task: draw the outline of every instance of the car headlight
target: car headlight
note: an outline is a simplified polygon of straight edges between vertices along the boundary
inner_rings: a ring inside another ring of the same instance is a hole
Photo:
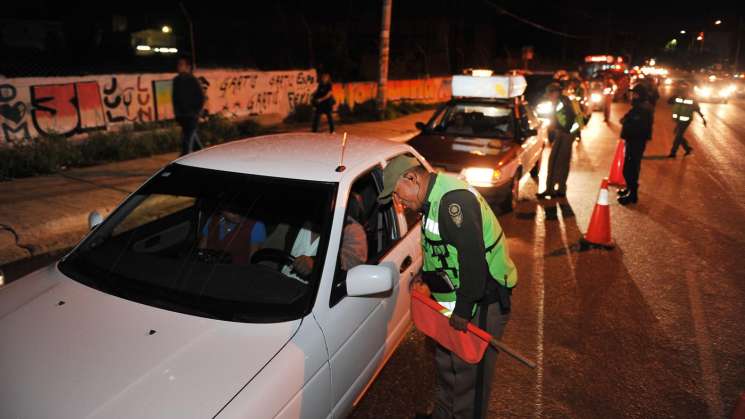
[[[470,184],[476,186],[488,187],[493,185],[501,176],[501,171],[488,168],[479,168],[474,167],[470,168],[466,168],[461,171],[460,176]]]
[[[668,78],[666,80],[665,78],[664,84],[667,85],[671,85],[672,83],[672,79]]]
[[[552,104],[550,101],[546,101],[539,103],[536,107],[536,111],[539,115],[544,116],[550,115],[553,113]]]
[[[701,96],[706,98],[711,96],[712,90],[710,87],[704,87],[702,88],[696,88],[695,90],[697,94]]]
[[[731,95],[732,91],[728,88],[724,88],[719,91],[719,96],[722,97],[728,97]]]
[[[602,101],[602,95],[601,95],[597,93],[592,93],[591,96],[591,101],[594,103],[598,103]]]

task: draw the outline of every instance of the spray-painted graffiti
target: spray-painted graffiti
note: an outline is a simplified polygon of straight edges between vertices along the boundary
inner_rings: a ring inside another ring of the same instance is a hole
[[[172,92],[172,80],[175,74],[140,74],[136,75],[112,75],[69,77],[0,79],[0,145],[20,142],[42,135],[55,133],[70,136],[97,130],[111,129],[124,124],[173,119]],[[210,114],[222,114],[228,117],[238,117],[271,114],[286,116],[298,105],[309,104],[317,83],[316,72],[312,70],[278,71],[270,72],[231,70],[206,70],[196,74],[207,96],[205,111]],[[450,96],[450,78],[435,78],[423,80],[389,81],[389,99],[434,102],[447,100]],[[351,107],[374,98],[377,90],[376,84],[371,82],[334,84],[333,90],[338,104],[344,103]]]
[[[10,84],[2,84],[0,87],[0,115],[3,120],[2,125],[2,134],[6,142],[13,142],[27,140],[31,138],[26,119],[27,106],[24,102],[16,100],[17,92],[16,88]]]
[[[448,101],[451,96],[451,79],[447,77],[411,80],[392,80],[387,83],[387,98],[392,101],[408,100],[417,102],[434,103]],[[377,84],[373,82],[355,82],[353,83],[337,83],[333,85],[333,93],[338,106],[344,104],[350,108],[376,98],[377,92]]]

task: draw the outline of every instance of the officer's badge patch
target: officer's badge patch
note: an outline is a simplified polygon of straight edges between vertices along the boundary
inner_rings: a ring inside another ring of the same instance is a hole
[[[453,203],[448,206],[448,211],[451,218],[458,228],[462,225],[463,219],[462,211],[460,205],[456,203]]]

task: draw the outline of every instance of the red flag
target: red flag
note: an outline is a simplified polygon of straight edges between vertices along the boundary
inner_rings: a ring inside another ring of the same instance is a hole
[[[420,292],[411,290],[411,315],[416,328],[468,363],[475,364],[481,361],[492,337],[486,332],[470,323],[466,332],[457,331],[449,325],[449,317],[442,313],[446,308]]]

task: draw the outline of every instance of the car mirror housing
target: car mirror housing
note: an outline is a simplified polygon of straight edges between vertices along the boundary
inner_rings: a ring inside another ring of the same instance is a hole
[[[392,290],[393,286],[393,277],[390,269],[384,266],[370,265],[359,265],[347,271],[346,287],[348,296],[369,296],[384,293]]]
[[[89,213],[88,220],[89,229],[91,230],[103,222],[103,218],[99,212],[95,211],[91,211],[93,212]]]

